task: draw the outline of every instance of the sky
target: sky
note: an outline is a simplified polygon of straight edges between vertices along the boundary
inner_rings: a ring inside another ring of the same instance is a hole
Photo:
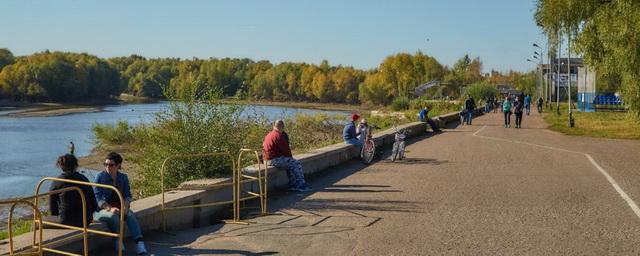
[[[254,60],[267,60],[277,63],[286,61],[314,63],[318,64],[325,59],[332,65],[352,66],[363,69],[376,68],[387,56],[402,52],[413,53],[420,51],[436,58],[440,63],[450,66],[467,53],[471,57],[480,57],[483,63],[483,72],[516,70],[527,71],[535,69],[535,64],[526,61],[534,53],[533,42],[542,45],[544,37],[532,19],[535,0],[346,0],[256,0],[234,1],[213,0],[209,1],[183,0],[168,1],[154,0],[119,1],[115,0],[94,1],[90,0],[1,0],[0,5],[0,48],[7,48],[17,55],[26,55],[46,50],[57,51],[85,52],[106,58],[136,54],[151,58],[159,57],[202,58],[250,58]]]

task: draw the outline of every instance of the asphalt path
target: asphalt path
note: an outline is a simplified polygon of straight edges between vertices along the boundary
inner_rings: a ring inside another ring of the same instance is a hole
[[[269,210],[277,214],[250,219],[256,224],[248,225],[221,224],[203,228],[176,231],[176,237],[160,233],[146,234],[149,251],[156,255],[640,255],[640,212],[637,205],[640,200],[640,142],[567,136],[547,130],[540,115],[525,116],[522,129],[504,128],[501,113],[493,113],[475,119],[472,126],[460,126],[412,140],[408,146],[407,159],[393,163],[384,158],[367,167],[356,160],[308,179],[314,190],[309,193],[273,192]]]

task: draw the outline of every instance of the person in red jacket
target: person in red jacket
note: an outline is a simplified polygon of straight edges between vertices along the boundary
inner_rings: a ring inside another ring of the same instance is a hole
[[[266,135],[263,144],[263,158],[265,161],[269,160],[269,165],[279,168],[285,169],[289,180],[289,190],[301,192],[306,192],[311,190],[307,185],[305,181],[301,163],[292,157],[292,155],[289,144],[289,139],[287,134],[284,130],[284,122],[281,120],[276,120],[273,125],[273,130]]]

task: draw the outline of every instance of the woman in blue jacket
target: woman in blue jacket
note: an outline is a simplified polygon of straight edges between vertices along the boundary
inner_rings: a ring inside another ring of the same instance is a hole
[[[136,254],[141,255],[147,253],[143,240],[142,232],[136,217],[130,209],[130,204],[132,200],[128,176],[120,171],[123,158],[115,152],[111,152],[106,156],[104,164],[105,170],[99,173],[96,177],[95,183],[115,186],[123,196],[124,202],[121,202],[120,199],[114,191],[108,188],[94,187],[96,197],[99,211],[93,215],[95,220],[105,223],[112,232],[119,232],[119,222],[120,214],[125,214],[126,227],[136,244]],[[121,247],[124,251],[124,246]]]

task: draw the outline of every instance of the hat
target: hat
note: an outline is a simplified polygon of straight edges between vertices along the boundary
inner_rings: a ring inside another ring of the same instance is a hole
[[[357,113],[353,113],[351,117],[352,121],[355,121],[359,119],[360,117]]]

